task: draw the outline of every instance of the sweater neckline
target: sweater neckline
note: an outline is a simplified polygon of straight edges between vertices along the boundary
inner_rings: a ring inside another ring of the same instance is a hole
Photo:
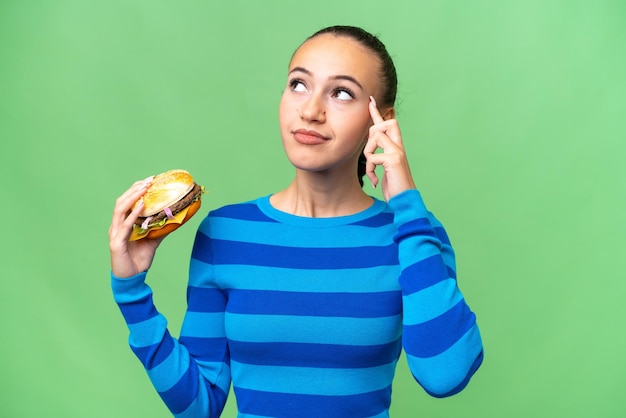
[[[257,199],[256,203],[259,208],[264,214],[272,219],[282,223],[298,226],[313,227],[331,227],[356,223],[372,217],[381,213],[385,208],[386,204],[382,201],[372,196],[373,203],[367,208],[362,211],[349,215],[333,217],[326,217],[320,218],[295,215],[276,209],[270,202],[271,194]]]

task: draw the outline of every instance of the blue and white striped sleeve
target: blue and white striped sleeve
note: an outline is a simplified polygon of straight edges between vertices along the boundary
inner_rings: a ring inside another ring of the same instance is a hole
[[[130,331],[129,343],[132,350],[142,363],[154,387],[173,415],[178,418],[199,417],[219,417],[225,405],[230,385],[230,372],[228,368],[226,341],[225,336],[208,336],[204,330],[211,323],[205,323],[201,332],[195,324],[199,319],[204,321],[212,315],[203,306],[198,313],[198,294],[193,289],[188,292],[189,306],[181,332],[180,340],[172,337],[167,328],[167,320],[155,307],[151,288],[145,283],[146,271],[130,278],[118,278],[112,275],[112,286],[114,298],[120,309]],[[210,309],[217,310],[222,309],[224,304],[218,296],[208,300],[216,304]],[[217,335],[223,327],[218,314],[212,316],[216,323]],[[207,341],[211,341],[213,345],[206,345]],[[214,361],[217,357],[223,361]]]
[[[399,280],[402,291],[403,305],[403,344],[410,370],[417,381],[432,397],[445,397],[453,395],[463,390],[482,362],[483,356],[483,346],[475,315],[468,306],[457,284],[454,252],[444,228],[426,208],[418,190],[409,190],[390,199],[389,205],[393,211],[397,232],[394,238],[399,247],[399,256],[401,271]]]

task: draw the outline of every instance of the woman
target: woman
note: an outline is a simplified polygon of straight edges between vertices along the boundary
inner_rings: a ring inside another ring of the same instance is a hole
[[[164,318],[155,308],[145,278],[160,240],[128,241],[129,232],[142,206],[131,212],[132,204],[144,193],[151,180],[136,183],[117,200],[109,233],[114,296],[129,326],[131,347],[144,365],[157,391],[175,416],[190,417],[220,416],[232,380],[240,417],[387,417],[391,399],[391,386],[398,357],[403,348],[416,381],[434,397],[450,396],[462,390],[482,362],[482,343],[476,321],[457,286],[453,251],[441,224],[427,210],[413,182],[394,111],[396,76],[394,65],[381,41],[359,28],[340,26],[323,29],[306,40],[295,52],[289,65],[288,78],[279,109],[281,135],[286,155],[295,168],[295,178],[284,190],[259,199],[214,210],[200,224],[190,262],[187,310],[179,339],[169,336]],[[364,175],[376,186],[380,183],[385,202],[368,196],[361,188]],[[374,170],[378,166],[385,168],[380,182]]]

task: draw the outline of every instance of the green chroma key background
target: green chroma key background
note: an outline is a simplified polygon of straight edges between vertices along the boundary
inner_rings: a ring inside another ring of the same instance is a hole
[[[281,147],[277,123],[277,109],[291,53],[306,36],[330,24],[357,24],[381,36],[397,63],[399,78],[398,116],[415,178],[429,206],[444,223],[456,248],[460,286],[478,318],[485,344],[485,362],[465,392],[447,400],[430,399],[409,376],[404,359],[400,360],[393,395],[392,417],[622,417],[626,415],[626,335],[624,331],[626,279],[623,264],[626,230],[626,140],[626,4],[622,1],[328,1],[305,3],[281,1],[163,1],[5,0],[0,3],[0,143],[2,204],[0,319],[2,323],[0,415],[4,417],[168,417],[168,413],[127,344],[127,331],[110,293],[107,231],[115,198],[134,181],[171,168],[187,168],[207,190],[200,214],[164,242],[149,278],[160,310],[168,317],[172,332],[177,336],[184,311],[187,265],[196,226],[211,208],[268,194],[285,186],[293,174]],[[233,417],[236,409],[231,396],[224,416]]]

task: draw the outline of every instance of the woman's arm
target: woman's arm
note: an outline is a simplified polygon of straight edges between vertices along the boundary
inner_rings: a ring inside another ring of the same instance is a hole
[[[463,389],[482,362],[483,346],[475,315],[468,306],[457,284],[454,252],[444,228],[433,215],[428,212],[417,190],[410,190],[393,197],[388,203],[394,212],[394,220],[398,231],[394,239],[398,243],[401,269],[400,281],[403,297],[403,343],[411,373],[428,393],[436,397],[444,397],[454,395]]]
[[[142,363],[155,388],[174,416],[181,417],[218,417],[224,407],[230,384],[230,375],[227,346],[223,328],[223,315],[226,298],[218,291],[209,290],[208,284],[200,291],[190,284],[188,293],[188,307],[179,341],[172,337],[167,328],[167,320],[155,307],[151,288],[144,281],[161,239],[145,239],[129,242],[130,232],[141,208],[131,211],[132,204],[144,193],[151,180],[138,182],[117,199],[109,232],[111,257],[111,282],[114,298],[120,309],[130,331],[129,343],[132,350]],[[210,270],[210,265],[203,263],[199,265],[192,260],[193,267],[190,271],[190,283],[197,281],[194,275],[201,276]],[[202,252],[204,240],[194,243],[194,252]],[[199,298],[198,293],[205,297],[208,292],[214,295],[209,298]]]
[[[197,322],[196,312],[187,311],[180,341],[171,336],[167,328],[167,319],[154,307],[152,289],[145,282],[146,272],[124,279],[112,276],[112,286],[114,297],[130,330],[129,345],[144,367],[153,385],[173,415],[179,417],[218,417],[225,405],[230,383],[225,339],[210,345],[202,345],[203,338],[193,331],[194,325],[189,325]],[[206,330],[223,329],[223,323],[217,317],[214,324],[205,315],[203,326]],[[221,362],[213,361],[216,357],[223,357]]]
[[[384,170],[381,182],[383,195],[394,213],[394,222],[398,231],[394,239],[398,245],[401,271],[399,281],[403,295],[403,344],[411,371],[416,379],[431,396],[442,397],[453,395],[463,389],[482,362],[483,354],[482,342],[474,313],[469,308],[457,285],[454,253],[443,226],[427,210],[413,180],[399,126],[391,110],[386,111],[392,117],[385,120],[381,115],[372,97],[368,108],[373,122],[364,152],[367,159],[366,173],[375,187],[380,182],[375,172],[376,166],[382,166]],[[380,148],[383,153],[375,153]]]

